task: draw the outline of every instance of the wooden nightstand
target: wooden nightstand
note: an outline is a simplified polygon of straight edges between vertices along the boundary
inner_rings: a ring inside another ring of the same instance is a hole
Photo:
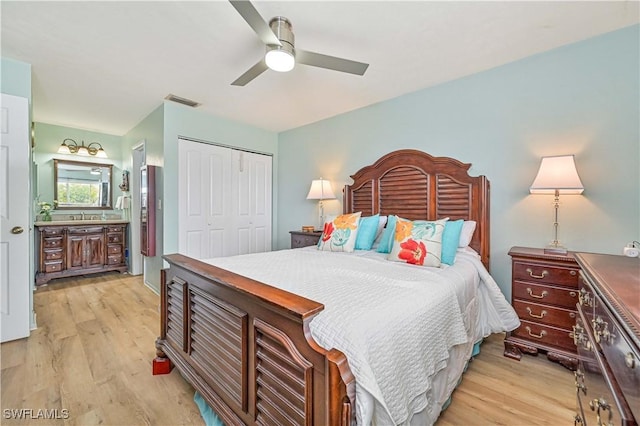
[[[575,324],[577,312],[576,307],[578,300],[578,279],[580,269],[571,252],[564,255],[545,253],[543,249],[520,247],[514,247],[508,252],[512,259],[512,304],[521,321],[520,327],[506,335],[504,356],[520,360],[522,352],[536,354],[540,351],[546,352],[549,360],[558,362],[574,371],[578,363],[577,350],[574,342],[572,328]]]
[[[301,231],[290,231],[291,237],[291,248],[298,248],[310,246],[317,245],[318,241],[322,234],[322,231],[305,232]]]

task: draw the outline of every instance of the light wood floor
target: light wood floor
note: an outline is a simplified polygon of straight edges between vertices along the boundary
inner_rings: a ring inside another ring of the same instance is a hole
[[[203,425],[193,398],[193,390],[175,370],[169,375],[153,376],[151,362],[155,354],[154,342],[159,332],[158,296],[143,285],[141,277],[110,273],[105,275],[58,280],[36,291],[34,299],[38,325],[29,338],[1,344],[1,424],[138,425]],[[473,361],[454,395],[452,404],[440,417],[436,426],[463,425],[522,425],[571,424],[574,412],[573,376],[568,370],[541,357],[524,356],[521,362],[502,357],[502,335],[494,335],[485,341],[480,355]],[[7,419],[7,409],[33,409],[34,416],[41,409],[68,410],[68,419],[48,420],[23,420]]]

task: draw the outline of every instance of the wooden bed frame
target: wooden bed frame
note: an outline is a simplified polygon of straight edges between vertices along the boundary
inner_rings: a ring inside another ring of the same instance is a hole
[[[345,355],[336,349],[326,350],[313,341],[308,324],[324,307],[319,303],[179,254],[163,256],[170,266],[161,273],[161,333],[156,343],[158,357],[169,359],[204,398],[226,425],[245,424],[309,425],[350,425],[355,412],[355,379],[350,370]],[[351,176],[355,183],[344,188],[344,212],[362,211],[363,216],[374,214],[395,214],[411,220],[444,218],[476,220],[477,226],[471,245],[480,254],[484,264],[489,267],[489,184],[484,176],[472,177],[468,175],[469,165],[447,157],[434,157],[417,150],[401,150],[390,153]]]

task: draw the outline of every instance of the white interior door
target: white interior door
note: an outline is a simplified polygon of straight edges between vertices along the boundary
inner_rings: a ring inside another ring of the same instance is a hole
[[[231,218],[231,206],[229,202],[231,189],[231,150],[227,148],[184,140],[179,140],[179,252],[191,257],[200,259],[225,256],[233,253],[228,229]]]
[[[234,226],[233,231],[237,245],[237,254],[243,254],[270,251],[271,247],[272,175],[272,156],[233,150],[232,185],[234,192],[233,202],[235,206]]]
[[[30,203],[29,134],[28,102],[26,98],[2,94],[1,113],[0,176],[0,289],[1,334],[0,340],[4,342],[29,336],[29,296],[32,284],[29,274]]]

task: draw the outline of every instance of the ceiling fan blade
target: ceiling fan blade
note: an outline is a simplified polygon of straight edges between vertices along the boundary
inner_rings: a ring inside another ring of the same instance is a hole
[[[264,72],[268,68],[265,62],[264,58],[263,58],[232,83],[230,84],[237,86],[244,86],[250,82]]]
[[[228,0],[232,5],[256,33],[263,42],[268,45],[274,45],[281,46],[281,43],[271,29],[268,24],[261,16],[250,2],[245,0]]]
[[[368,68],[369,64],[359,62],[340,58],[308,51],[296,49],[296,62],[307,65],[313,66],[359,75],[363,75]]]

